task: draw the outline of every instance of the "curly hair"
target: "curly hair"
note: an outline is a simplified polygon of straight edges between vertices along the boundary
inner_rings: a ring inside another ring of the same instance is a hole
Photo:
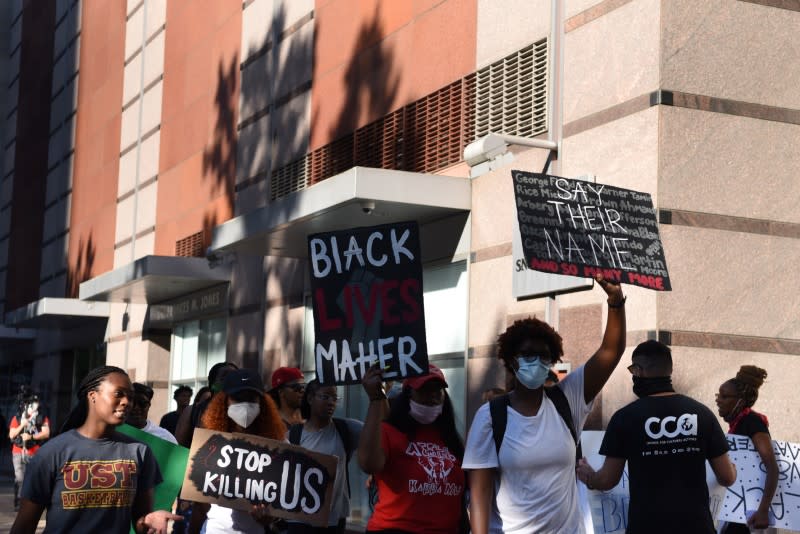
[[[744,401],[745,407],[751,408],[755,403],[758,397],[759,389],[768,376],[765,370],[753,365],[743,365],[737,373],[735,378],[729,380],[734,386],[740,398]]]
[[[267,394],[259,395],[260,412],[255,421],[246,429],[246,433],[270,439],[281,440],[285,438],[287,430],[273,401]],[[202,428],[225,432],[234,432],[235,422],[227,416],[228,396],[223,392],[218,392],[211,400],[201,420]]]
[[[517,350],[526,339],[533,339],[540,340],[547,344],[555,361],[560,361],[563,354],[563,346],[562,337],[548,324],[534,317],[530,317],[516,321],[498,336],[498,358],[502,360],[508,372],[513,372],[511,361],[517,356]]]

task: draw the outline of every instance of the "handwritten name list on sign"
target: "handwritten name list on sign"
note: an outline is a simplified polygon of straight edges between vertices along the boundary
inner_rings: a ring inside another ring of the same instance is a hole
[[[225,433],[197,428],[194,432],[189,458],[181,493],[183,499],[249,511],[253,505],[266,504],[271,516],[298,520],[318,526],[327,526],[337,462],[336,457],[313,452],[293,445],[252,435]]]
[[[385,369],[384,379],[428,374],[428,357],[426,341],[418,225],[414,221],[311,235],[308,239],[315,332],[316,377],[324,384],[358,384],[370,366],[378,364]]]
[[[757,510],[762,497],[766,476],[766,470],[755,447],[748,437],[736,435],[727,435],[731,460],[737,466],[737,478],[735,483],[726,489],[718,519],[731,522],[745,523],[748,516]],[[769,508],[770,524],[780,528],[796,531],[800,531],[800,445],[784,441],[772,440],[778,468],[778,486]]]
[[[512,174],[520,230],[524,253],[531,269],[556,274],[593,278],[598,273],[608,280],[635,285],[656,290],[672,290],[663,249],[659,236],[656,214],[649,194],[600,184],[548,175],[514,170]]]

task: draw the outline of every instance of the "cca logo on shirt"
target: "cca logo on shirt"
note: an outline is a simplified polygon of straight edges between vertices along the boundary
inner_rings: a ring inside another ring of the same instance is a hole
[[[687,436],[697,435],[697,414],[684,414],[677,417],[669,416],[662,419],[655,417],[650,417],[645,421],[644,430],[649,437],[653,439],[658,439],[663,437],[672,438],[682,435]]]

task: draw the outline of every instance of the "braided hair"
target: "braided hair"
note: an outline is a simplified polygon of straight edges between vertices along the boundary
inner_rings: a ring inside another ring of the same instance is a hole
[[[127,373],[121,368],[113,366],[102,366],[91,370],[84,378],[79,385],[76,395],[78,403],[71,411],[60,430],[61,433],[77,428],[84,424],[88,415],[88,393],[99,389],[101,383],[105,380],[107,376],[114,373],[118,373],[128,377]]]
[[[734,386],[739,396],[743,401],[745,407],[749,408],[754,405],[758,397],[759,388],[764,382],[767,377],[767,373],[765,370],[753,365],[743,365],[737,373],[735,378],[728,381]]]

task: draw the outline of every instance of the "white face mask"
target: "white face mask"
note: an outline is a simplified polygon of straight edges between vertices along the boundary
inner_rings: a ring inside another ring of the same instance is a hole
[[[228,407],[227,414],[236,424],[243,428],[246,428],[250,426],[260,414],[260,404],[258,403],[242,402],[240,403],[233,404]]]
[[[410,399],[410,409],[409,413],[411,417],[421,424],[429,424],[435,421],[441,414],[443,405],[439,404],[431,406],[420,404]]]

